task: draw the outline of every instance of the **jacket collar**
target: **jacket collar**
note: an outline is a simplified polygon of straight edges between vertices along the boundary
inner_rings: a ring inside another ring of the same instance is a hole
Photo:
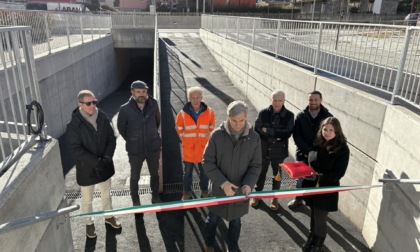
[[[189,103],[185,104],[182,110],[187,113],[189,113],[190,110],[189,109],[191,106],[191,102],[187,102]],[[203,101],[202,103],[201,101],[202,111],[205,111],[207,108],[208,107],[207,104],[206,105]]]
[[[318,112],[318,116],[322,114],[324,114],[328,112],[328,109],[321,104],[319,114]],[[307,106],[304,111],[305,114],[310,115],[309,108],[309,106]]]
[[[284,105],[283,106],[279,113],[281,117],[285,117],[286,115],[286,109]],[[275,113],[273,108],[271,104],[268,109],[270,112],[271,113]]]
[[[130,97],[128,102],[132,105],[135,105],[133,106],[137,107],[137,103],[134,98],[135,97],[130,96],[132,97]],[[146,101],[145,106],[148,106],[151,101],[153,98],[152,96],[148,95],[148,99]]]
[[[250,134],[250,130],[252,129],[252,124],[251,124],[248,122],[246,122],[245,127],[245,129],[243,133],[242,137],[247,136]],[[220,127],[226,131],[230,136],[231,134],[231,133],[229,129],[228,122],[226,119],[224,122],[223,121]]]

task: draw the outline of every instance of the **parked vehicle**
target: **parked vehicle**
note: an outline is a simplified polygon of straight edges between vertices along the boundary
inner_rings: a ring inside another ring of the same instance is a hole
[[[417,13],[412,13],[407,15],[404,19],[404,22],[408,24],[409,25],[416,25],[419,19],[420,13],[420,12],[415,12]]]

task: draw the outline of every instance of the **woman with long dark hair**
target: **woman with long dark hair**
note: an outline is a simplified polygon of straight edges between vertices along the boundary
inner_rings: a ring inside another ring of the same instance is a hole
[[[350,153],[347,144],[347,140],[343,133],[339,120],[334,117],[329,117],[322,121],[315,141],[315,151],[309,153],[308,161],[310,165],[319,175],[305,178],[303,183],[303,187],[330,186],[340,186],[340,180],[344,175],[348,165]],[[307,240],[302,247],[302,251],[314,252],[318,252],[322,251],[324,242],[327,232],[327,224],[326,220],[329,212],[338,211],[338,193],[331,193],[309,196],[305,197],[306,205],[310,207],[311,211],[310,232]]]

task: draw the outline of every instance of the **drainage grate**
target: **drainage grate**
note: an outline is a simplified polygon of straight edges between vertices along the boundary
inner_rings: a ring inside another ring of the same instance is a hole
[[[181,193],[183,190],[183,183],[177,183],[173,184],[164,184],[164,193]],[[111,190],[110,193],[112,197],[117,197],[130,196],[130,189],[122,189],[120,190]],[[66,198],[70,200],[81,199],[81,191],[75,192],[69,192],[65,193]],[[282,188],[286,187],[295,186],[296,181],[286,177],[282,181]],[[139,188],[139,195],[151,194],[151,190],[148,186],[147,188]],[[192,191],[200,191],[199,182],[192,182]],[[272,178],[267,178],[264,185],[269,188],[272,184]],[[101,198],[101,191],[94,191],[93,196],[95,198]]]

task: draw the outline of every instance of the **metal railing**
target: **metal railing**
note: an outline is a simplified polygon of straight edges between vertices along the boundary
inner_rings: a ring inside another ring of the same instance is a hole
[[[218,12],[212,13],[215,15],[231,16],[252,17],[256,17],[270,19],[282,19],[303,20],[307,21],[307,20],[339,22],[346,22],[371,23],[395,24],[393,22],[398,22],[402,23],[406,14],[396,14],[392,15],[388,14],[357,13],[345,13],[344,12],[342,16],[339,12],[333,13],[327,13],[315,12],[313,16],[311,12],[292,12],[288,13],[276,12],[268,12],[262,13],[264,12],[233,12],[229,13],[223,12],[218,13]]]
[[[114,13],[110,14],[110,15],[112,22],[112,28],[147,28],[154,29],[155,27],[155,21],[156,17],[155,15],[151,15],[147,13],[129,12],[116,12],[118,13]]]
[[[37,104],[42,104],[36,73],[34,59],[30,27],[0,27],[0,76],[3,80],[0,84],[0,115],[1,137],[0,141],[1,157],[2,163],[0,169],[0,175],[11,164],[18,158],[20,154],[32,146],[36,136],[30,136],[34,126],[31,122],[35,122],[35,126],[43,120],[40,116],[42,112],[42,108],[37,108],[37,114],[33,113],[25,113],[27,109],[32,112],[32,106],[27,106],[36,100]],[[39,129],[42,130],[44,125],[39,125]]]
[[[236,17],[202,15],[202,28],[251,48],[273,54],[276,58],[281,57],[313,68],[316,75],[319,70],[334,75],[392,94],[391,102],[395,103],[396,96],[420,109],[420,27],[346,23],[299,21]]]
[[[110,33],[111,23],[111,18],[107,15],[102,15],[84,14],[34,11],[0,10],[0,25],[5,26],[30,26],[32,33],[33,50],[35,55],[46,53],[50,53],[54,50],[61,48],[68,48],[75,44],[84,43],[103,37]]]
[[[20,219],[16,220],[6,223],[0,225],[0,234],[4,234],[4,233],[8,232],[31,225],[47,220],[57,217],[63,216],[64,220],[64,221],[57,224],[63,224],[67,221],[68,217],[68,213],[78,210],[81,207],[78,205],[74,205],[67,207],[63,208],[53,211],[41,213],[37,215]]]

